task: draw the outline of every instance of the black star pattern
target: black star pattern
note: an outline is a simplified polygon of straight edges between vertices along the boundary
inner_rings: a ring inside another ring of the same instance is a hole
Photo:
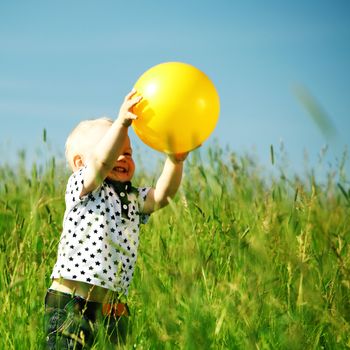
[[[92,278],[86,274],[94,275],[94,283],[100,286],[114,286],[113,289],[125,289],[126,293],[131,280],[136,259],[139,225],[147,221],[148,216],[140,214],[138,210],[138,200],[145,200],[147,193],[146,189],[136,189],[137,197],[128,196],[132,191],[132,187],[125,186],[123,190],[117,191],[114,184],[103,183],[97,192],[91,193],[81,201],[78,197],[78,192],[81,188],[84,167],[74,174],[69,181],[66,192],[66,197],[72,208],[68,213],[64,223],[64,227],[61,239],[62,244],[59,246],[58,261],[54,268],[53,278],[62,273],[62,277],[81,281],[92,282]],[[115,241],[116,235],[121,245],[119,249],[110,243],[111,239]],[[120,276],[117,281],[113,280],[113,275]],[[127,231],[132,232],[132,236],[128,237]],[[100,276],[96,271],[104,271]],[[70,264],[67,269],[68,260]]]

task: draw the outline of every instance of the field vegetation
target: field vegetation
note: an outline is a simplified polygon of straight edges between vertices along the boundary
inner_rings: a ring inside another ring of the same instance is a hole
[[[311,170],[302,177],[285,171],[282,162],[271,147],[272,174],[267,174],[252,156],[232,153],[213,144],[206,153],[194,152],[186,162],[186,172],[180,191],[168,207],[152,215],[150,222],[142,227],[139,258],[129,297],[133,330],[124,349],[350,349],[350,186],[341,161],[337,169],[330,170],[325,180],[318,181],[316,172]],[[0,300],[1,304],[0,349],[41,349],[43,339],[43,301],[56,255],[64,210],[64,193],[68,172],[62,162],[52,158],[45,164],[32,164],[29,169],[22,154],[16,166],[0,165]],[[159,169],[146,173],[140,165],[134,183],[145,186],[154,183],[159,173]],[[102,340],[94,348],[104,349]]]

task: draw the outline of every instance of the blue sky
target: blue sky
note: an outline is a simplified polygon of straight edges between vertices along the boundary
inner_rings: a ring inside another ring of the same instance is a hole
[[[221,113],[217,127],[207,144],[216,139],[222,144],[241,154],[246,152],[256,154],[263,165],[270,166],[270,144],[278,151],[282,141],[289,158],[289,167],[298,172],[303,168],[305,150],[309,155],[311,163],[316,164],[321,149],[328,144],[326,164],[336,165],[345,147],[349,142],[350,113],[350,2],[345,0],[325,1],[231,1],[227,0],[177,1],[102,1],[1,1],[0,6],[0,145],[1,162],[16,158],[17,149],[25,148],[34,159],[41,146],[42,131],[45,127],[53,151],[62,156],[66,135],[80,120],[102,116],[116,116],[122,99],[142,73],[153,65],[168,61],[184,61],[201,69],[214,81],[221,99]],[[318,127],[295,93],[297,86],[305,87],[325,112],[337,131],[335,137],[331,139]],[[132,140],[140,150],[151,157],[158,157],[157,152],[147,149],[131,131]]]

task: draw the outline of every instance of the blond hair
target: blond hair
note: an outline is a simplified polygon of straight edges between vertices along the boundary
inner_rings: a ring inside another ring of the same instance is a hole
[[[98,140],[94,136],[94,131],[97,126],[106,125],[110,125],[114,122],[109,118],[104,117],[100,118],[81,121],[72,131],[69,135],[66,141],[65,147],[65,151],[66,159],[70,167],[73,169],[73,161],[75,155],[85,155],[92,150]]]

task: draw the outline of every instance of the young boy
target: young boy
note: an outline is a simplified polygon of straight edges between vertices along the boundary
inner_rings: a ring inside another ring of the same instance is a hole
[[[130,182],[133,176],[135,169],[128,132],[128,128],[137,116],[132,113],[132,109],[141,99],[132,90],[126,97],[121,107],[118,118],[114,121],[104,118],[81,122],[72,132],[66,141],[66,157],[73,172],[68,181],[65,198],[66,204],[62,233],[58,249],[58,257],[51,276],[53,282],[46,295],[45,306],[47,345],[49,349],[78,349],[93,344],[99,329],[103,328],[112,344],[125,341],[129,311],[128,306],[120,300],[125,299],[132,279],[137,256],[139,225],[147,221],[149,214],[168,204],[168,199],[174,196],[181,182],[184,161],[187,155],[168,155],[162,173],[157,182],[155,188],[133,188]]]

